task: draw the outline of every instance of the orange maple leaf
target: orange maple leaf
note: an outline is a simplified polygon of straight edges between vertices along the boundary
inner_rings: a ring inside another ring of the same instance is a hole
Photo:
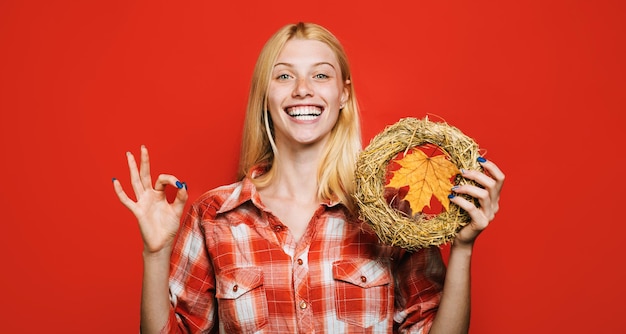
[[[387,185],[389,187],[400,188],[408,185],[409,189],[405,199],[410,203],[411,209],[415,212],[421,211],[426,206],[430,207],[431,196],[435,196],[446,210],[449,210],[449,201],[448,196],[453,185],[451,178],[455,175],[460,173],[459,169],[443,155],[438,155],[430,157],[420,150],[413,150],[413,152],[404,156],[403,158],[395,161],[401,166],[398,170],[394,171],[392,176]]]

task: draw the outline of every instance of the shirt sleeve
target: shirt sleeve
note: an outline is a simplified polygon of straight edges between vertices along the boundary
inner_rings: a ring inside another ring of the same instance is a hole
[[[171,305],[170,314],[166,327],[162,329],[160,333],[216,333],[218,329],[216,324],[215,279],[212,264],[209,258],[205,241],[205,232],[201,222],[209,216],[215,216],[215,208],[211,205],[202,205],[194,204],[189,211],[181,224],[171,257],[169,285]]]
[[[399,258],[399,262],[396,268],[396,308],[394,316],[395,332],[400,333],[428,333],[431,327],[440,302],[446,270],[439,247],[429,247],[413,252],[404,252]]]

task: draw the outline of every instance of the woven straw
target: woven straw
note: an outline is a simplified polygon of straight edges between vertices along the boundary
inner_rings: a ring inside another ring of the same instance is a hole
[[[477,160],[480,155],[478,145],[456,128],[445,123],[428,121],[427,119],[404,118],[387,128],[371,140],[370,144],[359,155],[355,175],[356,188],[354,196],[360,211],[361,218],[370,224],[382,242],[389,245],[402,247],[411,251],[430,246],[439,246],[452,241],[457,232],[470,221],[469,215],[454,203],[450,203],[449,210],[438,214],[428,214],[420,213],[412,217],[390,207],[384,197],[385,178],[388,163],[401,152],[405,152],[414,147],[426,144],[435,144],[459,169],[476,170],[483,170]],[[457,175],[453,181],[456,186],[474,182]],[[464,197],[478,205],[475,199],[468,196],[459,194]]]

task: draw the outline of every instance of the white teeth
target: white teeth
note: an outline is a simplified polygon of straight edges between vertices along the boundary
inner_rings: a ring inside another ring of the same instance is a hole
[[[321,108],[314,106],[296,106],[298,107],[293,107],[286,110],[291,117],[295,117],[302,120],[313,120],[321,114]]]
[[[295,116],[291,116],[300,120],[304,120],[307,121],[316,119],[320,115],[315,116],[309,115],[297,115]]]

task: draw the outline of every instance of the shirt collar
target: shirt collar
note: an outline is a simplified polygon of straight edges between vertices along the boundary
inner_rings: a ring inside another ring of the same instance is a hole
[[[227,212],[232,210],[236,208],[249,201],[251,201],[258,207],[264,209],[260,201],[260,198],[252,181],[246,176],[243,180],[236,184],[235,188],[228,198],[225,200],[220,208],[217,212],[218,214]]]
[[[265,211],[266,209],[261,201],[260,196],[252,180],[257,177],[264,174],[267,170],[267,165],[257,165],[251,168],[250,172],[246,175],[242,181],[238,183],[235,189],[230,196],[226,199],[217,213],[222,213],[230,211],[240,206],[246,202],[251,201],[258,208]],[[326,200],[320,203],[326,207],[331,208],[341,204],[336,198],[331,200]]]

